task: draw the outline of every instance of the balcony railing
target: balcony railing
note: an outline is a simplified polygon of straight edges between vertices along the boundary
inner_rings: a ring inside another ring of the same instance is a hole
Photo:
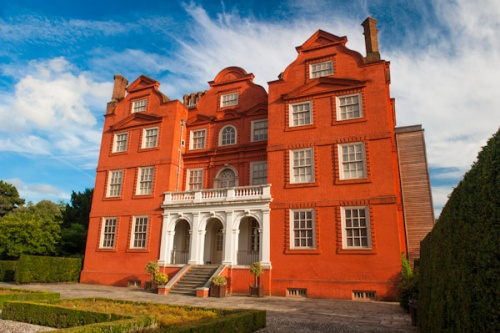
[[[259,256],[260,253],[257,251],[238,251],[237,256],[237,264],[240,265],[251,265],[253,262],[260,261]]]
[[[189,251],[175,251],[175,249],[172,253],[171,263],[174,264],[187,264],[189,259]]]
[[[224,188],[212,189],[206,189],[194,191],[174,192],[166,192],[163,205],[175,205],[190,204],[210,202],[210,203],[219,202],[227,202],[243,200],[247,201],[258,200],[265,200],[270,201],[271,197],[270,190],[270,185],[256,185],[254,186],[248,186]]]

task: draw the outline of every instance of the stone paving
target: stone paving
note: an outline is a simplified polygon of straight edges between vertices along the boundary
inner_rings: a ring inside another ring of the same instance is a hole
[[[400,308],[399,303],[383,302],[363,302],[343,300],[273,297],[256,298],[247,296],[232,295],[222,298],[199,298],[192,296],[187,296],[171,294],[167,295],[160,295],[149,292],[142,289],[96,285],[72,284],[37,284],[19,285],[8,283],[0,283],[0,287],[7,288],[18,288],[59,292],[62,298],[98,297],[183,305],[209,307],[247,309],[258,309],[267,311],[268,323],[280,323],[292,321],[303,324],[311,323],[311,326],[332,323],[343,326],[356,328],[355,332],[418,332],[417,328],[411,325],[410,315]]]

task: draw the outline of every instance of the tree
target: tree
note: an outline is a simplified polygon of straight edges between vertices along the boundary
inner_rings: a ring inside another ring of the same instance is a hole
[[[13,185],[0,180],[0,217],[1,217],[12,211],[18,207],[23,205],[25,202],[25,200],[19,197],[19,193],[16,187]]]
[[[64,210],[63,214],[61,230],[61,239],[60,250],[61,254],[68,256],[83,256],[85,252],[86,241],[93,190],[87,188],[82,194],[81,192],[75,193],[73,190],[71,197],[71,204],[67,204]]]
[[[0,258],[5,259],[17,259],[22,254],[47,255],[55,255],[57,252],[57,247],[60,237],[60,224],[33,212],[24,210],[17,212],[13,212],[4,216],[0,220]]]

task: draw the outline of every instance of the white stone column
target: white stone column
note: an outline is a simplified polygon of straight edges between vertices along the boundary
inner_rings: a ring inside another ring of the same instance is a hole
[[[232,232],[231,232],[234,221],[233,222],[234,215],[233,211],[226,211],[226,219],[223,230],[224,244],[222,262],[222,264],[226,265],[230,265],[233,263],[232,259],[233,245],[233,241]]]
[[[265,211],[262,211],[262,218],[260,232],[260,260],[263,267],[267,268],[271,268],[270,253],[270,211],[269,210]]]
[[[164,266],[171,263],[171,253],[173,245],[174,231],[167,230],[170,217],[170,214],[163,215],[161,234],[161,239],[160,252],[158,262],[159,266]]]
[[[192,223],[191,233],[190,246],[190,257],[187,264],[194,265],[199,264],[200,243],[201,241],[201,254],[203,251],[204,236],[200,238],[200,214],[198,213],[193,214]],[[203,262],[203,258],[201,258],[201,262]]]

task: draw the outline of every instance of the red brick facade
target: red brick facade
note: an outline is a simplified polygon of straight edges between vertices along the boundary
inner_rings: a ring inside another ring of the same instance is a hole
[[[107,108],[90,221],[82,282],[128,286],[131,280],[142,284],[150,279],[143,267],[149,261],[156,260],[174,281],[177,272],[186,265],[219,264],[228,280],[229,292],[246,294],[254,279],[248,268],[251,261],[260,261],[265,268],[260,280],[267,295],[351,299],[355,296],[393,300],[401,263],[400,254],[408,252],[395,130],[395,112],[389,89],[390,79],[389,63],[380,59],[374,19],[369,19],[364,23],[367,39],[367,58],[345,47],[347,39],[319,30],[297,49],[298,56],[275,81],[269,83],[269,93],[253,82],[253,75],[238,67],[229,67],[219,73],[205,92],[185,96],[183,103],[170,100],[158,90],[158,82],[143,75],[127,87],[127,81],[120,75],[116,76],[112,100]]]

